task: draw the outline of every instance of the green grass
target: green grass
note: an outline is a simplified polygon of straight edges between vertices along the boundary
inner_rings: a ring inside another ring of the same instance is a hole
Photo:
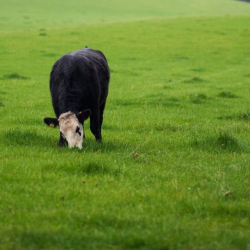
[[[12,30],[17,31],[35,29],[40,29],[43,34],[45,34],[44,29],[57,27],[60,28],[104,23],[139,20],[158,18],[192,16],[215,15],[248,15],[250,7],[243,2],[232,0],[192,0],[188,1],[184,0],[146,0],[129,0],[125,1],[107,0],[100,0],[84,1],[80,0],[66,1],[55,0],[51,1],[46,0],[33,2],[29,0],[0,0],[0,31],[8,31]]]
[[[15,7],[8,27],[0,32],[0,116],[0,250],[63,249],[157,249],[250,249],[250,220],[250,175],[249,108],[250,74],[249,70],[250,56],[250,18],[245,15],[250,8],[247,3],[221,0],[209,3],[194,1],[182,6],[171,4],[173,12],[169,15],[156,5],[152,9],[149,1],[141,7],[146,12],[140,12],[138,5],[122,7],[136,10],[131,17],[124,8],[124,16],[112,10],[120,8],[113,2],[103,11],[103,15],[110,18],[104,24],[90,12],[91,24],[87,25],[77,21],[63,28],[67,15],[50,24],[45,17],[41,21],[42,25],[36,23],[25,26],[18,21],[19,9],[26,7],[31,14],[34,6],[20,5]],[[102,50],[107,57],[111,70],[110,92],[104,118],[103,133],[103,144],[96,143],[89,129],[89,121],[85,127],[86,139],[81,150],[56,147],[59,137],[58,130],[47,127],[43,122],[44,117],[54,115],[49,91],[49,73],[54,62],[63,54],[87,46]],[[162,18],[181,15],[194,17]],[[93,10],[96,14],[97,5],[93,2]],[[69,8],[66,3],[57,8]],[[225,8],[216,8],[226,3]],[[235,15],[224,16],[227,12]],[[133,20],[155,18],[151,20]],[[44,6],[49,5],[45,0]]]

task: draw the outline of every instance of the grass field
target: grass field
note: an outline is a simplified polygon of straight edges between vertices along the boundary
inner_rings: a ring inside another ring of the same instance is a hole
[[[127,1],[120,4],[113,0],[83,3],[75,1],[50,4],[48,0],[31,5],[29,0],[0,1],[0,116],[0,250],[119,249],[161,250],[190,249],[250,249],[250,88],[250,4],[245,2],[221,0],[213,1],[159,1]],[[86,139],[81,150],[57,147],[59,136],[58,130],[49,128],[42,122],[45,116],[54,116],[49,90],[49,76],[52,65],[63,54],[87,46],[104,51],[111,69],[110,91],[104,117],[103,134],[103,144],[96,143],[89,129],[89,121],[85,127]]]

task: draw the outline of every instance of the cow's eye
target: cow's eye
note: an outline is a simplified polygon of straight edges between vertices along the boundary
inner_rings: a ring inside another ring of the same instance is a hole
[[[81,137],[80,127],[77,126],[76,131],[75,132],[79,134]]]

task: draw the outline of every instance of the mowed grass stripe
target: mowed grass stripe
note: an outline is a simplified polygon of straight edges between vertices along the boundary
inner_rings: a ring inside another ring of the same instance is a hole
[[[249,17],[227,17],[213,18],[209,17],[151,21],[42,31],[47,35],[39,35],[41,31],[1,34],[2,55],[0,61],[3,66],[0,78],[0,112],[2,119],[0,126],[0,159],[1,163],[0,216],[1,248],[6,249],[187,249],[247,249],[249,242],[249,125],[249,78],[248,74],[249,56]],[[42,121],[45,116],[53,115],[48,83],[50,70],[55,60],[64,53],[86,46],[104,51],[111,68],[110,94],[105,112],[102,144],[96,143],[86,123],[86,138],[82,151],[57,148],[58,130],[47,128]]]

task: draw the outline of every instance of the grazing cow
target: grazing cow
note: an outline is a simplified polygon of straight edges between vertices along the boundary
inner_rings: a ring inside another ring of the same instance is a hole
[[[52,69],[50,77],[50,92],[51,92],[53,108],[57,118],[44,118],[44,121],[48,126],[55,127],[59,125],[60,133],[60,138],[58,146],[62,146],[66,143],[71,148],[75,146],[81,149],[84,136],[84,121],[90,116],[90,128],[97,141],[102,141],[101,129],[103,118],[103,113],[108,93],[108,88],[110,77],[110,72],[107,61],[102,52],[85,47],[86,48],[66,54],[56,61]]]

